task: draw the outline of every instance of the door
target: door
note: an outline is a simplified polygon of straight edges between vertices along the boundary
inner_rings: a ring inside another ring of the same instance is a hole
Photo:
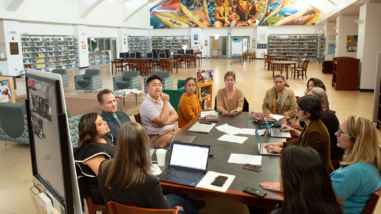
[[[222,58],[227,58],[228,56],[228,37],[220,37],[217,39],[213,38],[215,37],[210,37],[210,53],[211,58],[217,59]]]
[[[233,45],[234,41],[241,41],[242,47],[242,53],[247,52],[250,47],[249,41],[250,37],[248,36],[239,36],[241,37],[236,36],[232,37],[234,36],[230,37],[232,38],[231,46],[231,50],[233,50]],[[231,55],[230,53],[232,59],[237,59],[240,57],[238,56],[233,56],[233,54],[231,51]]]
[[[113,61],[116,57],[117,59],[117,50],[116,39],[112,39],[111,41],[112,41],[111,49],[112,55],[112,59]]]

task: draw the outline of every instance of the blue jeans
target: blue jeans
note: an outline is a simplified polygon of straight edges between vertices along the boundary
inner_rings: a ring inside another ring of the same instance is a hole
[[[172,193],[165,195],[167,199],[167,204],[173,206],[182,206],[184,210],[185,211],[179,211],[179,214],[199,214],[198,210],[195,208],[191,199],[187,194],[175,193]]]

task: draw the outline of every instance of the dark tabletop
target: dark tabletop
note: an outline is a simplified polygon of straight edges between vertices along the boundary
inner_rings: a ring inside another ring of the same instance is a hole
[[[231,190],[241,191],[247,187],[252,187],[262,189],[258,184],[262,182],[278,182],[279,170],[279,156],[262,156],[262,164],[263,170],[260,172],[244,169],[242,168],[244,164],[239,164],[227,163],[231,153],[255,155],[260,155],[258,151],[258,146],[256,136],[252,135],[236,135],[239,136],[244,136],[249,138],[242,144],[232,143],[231,142],[219,141],[217,139],[226,133],[218,131],[215,127],[226,123],[232,126],[240,128],[256,128],[256,124],[248,121],[248,113],[241,113],[233,117],[219,115],[219,121],[213,129],[208,134],[188,132],[188,129],[193,126],[191,124],[178,135],[197,136],[193,142],[195,144],[210,145],[210,152],[214,154],[213,156],[209,158],[208,166],[207,170],[227,174],[236,175],[236,177],[229,188]],[[281,142],[281,138],[271,138],[268,133],[268,130],[264,135],[260,137],[261,143],[274,142]],[[265,191],[270,195],[277,195],[277,192]],[[196,123],[198,119],[193,122]]]

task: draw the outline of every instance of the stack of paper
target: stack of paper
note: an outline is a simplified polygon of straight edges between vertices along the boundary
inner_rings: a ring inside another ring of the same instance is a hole
[[[238,154],[232,153],[229,158],[228,163],[245,164],[257,165],[261,165],[262,160],[262,156],[258,155],[254,155]]]
[[[237,176],[233,175],[224,174],[212,171],[208,171],[207,173],[201,181],[200,181],[196,187],[197,188],[207,189],[225,193],[235,178]],[[220,187],[210,184],[219,176],[224,176],[228,177],[228,178],[222,187]]]
[[[225,124],[223,125],[217,126],[216,129],[229,135],[243,134],[246,135],[255,135],[255,129],[245,128],[238,128],[233,126],[227,125],[229,124]],[[259,135],[263,135],[264,134],[266,129],[262,129],[258,130]]]
[[[214,111],[203,111],[202,113],[201,111],[201,116],[199,117],[203,118],[207,115],[218,115],[218,112]]]
[[[224,134],[226,135],[224,135],[217,139],[221,141],[225,141],[229,142],[242,144],[243,143],[249,138],[245,137],[239,137],[239,136]]]

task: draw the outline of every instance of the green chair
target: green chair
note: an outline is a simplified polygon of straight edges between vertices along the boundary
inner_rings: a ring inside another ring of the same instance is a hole
[[[185,92],[185,86],[183,86],[185,80],[178,80],[177,87],[177,89],[165,89],[161,90],[164,91],[162,92],[168,94],[170,98],[170,103],[176,111],[178,114],[178,107],[181,97]]]

